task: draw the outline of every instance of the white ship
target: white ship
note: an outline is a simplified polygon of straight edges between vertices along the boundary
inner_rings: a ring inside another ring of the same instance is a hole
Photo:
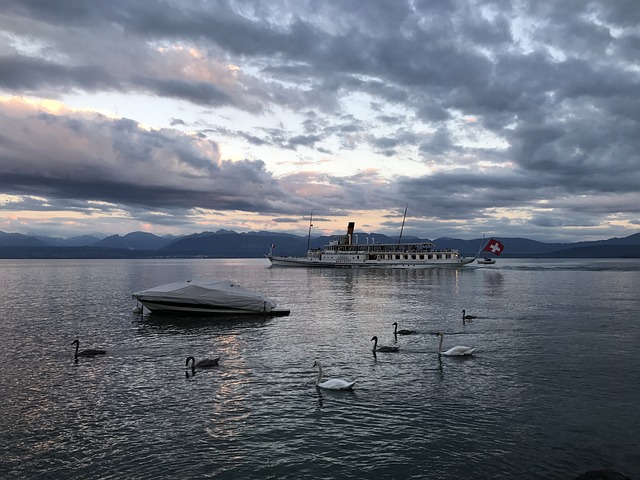
[[[319,249],[308,249],[306,256],[279,256],[273,255],[273,245],[267,257],[273,266],[304,267],[374,268],[399,268],[412,269],[442,267],[459,267],[473,262],[476,257],[462,257],[456,249],[439,249],[432,243],[395,243],[391,244],[377,243],[358,243],[358,239],[354,232],[355,222],[349,222],[346,235],[338,236],[327,245]]]

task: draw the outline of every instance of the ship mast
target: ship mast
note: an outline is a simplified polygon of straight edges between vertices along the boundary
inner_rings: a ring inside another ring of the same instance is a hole
[[[307,250],[311,249],[310,248],[310,239],[311,229],[313,225],[312,222],[312,217],[313,215],[311,211],[310,218],[308,235],[308,239]]]
[[[398,242],[398,245],[402,244],[401,243],[402,236],[405,223],[408,205],[408,203],[405,208],[402,224]]]

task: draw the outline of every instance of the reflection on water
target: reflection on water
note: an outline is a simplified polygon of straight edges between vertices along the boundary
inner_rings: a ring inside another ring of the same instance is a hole
[[[499,297],[504,295],[504,277],[502,273],[498,272],[489,272],[484,275],[485,285],[486,285],[485,294],[490,297]]]
[[[99,472],[101,478],[509,478],[571,478],[590,468],[615,468],[631,476],[640,475],[636,426],[640,420],[637,408],[639,358],[635,353],[640,323],[634,320],[639,309],[640,262],[502,260],[488,268],[409,270],[270,269],[267,260],[189,260],[115,261],[0,261],[0,385],[4,406],[0,422],[0,478],[86,478]],[[244,287],[267,294],[292,313],[287,318],[132,315],[131,292],[180,279],[210,276],[233,279]],[[314,360],[321,360],[328,376],[341,376],[358,381],[353,392],[324,391],[315,387]],[[436,331],[446,332],[446,344],[466,344],[478,348],[472,358],[438,357]],[[107,349],[107,355],[74,361],[72,339]],[[191,375],[184,362],[190,354],[198,358],[220,356],[220,365]],[[371,338],[376,335],[381,343],[400,346],[399,352],[373,354]],[[394,337],[392,322],[418,333]],[[479,318],[463,323],[462,308]]]
[[[162,331],[166,333],[181,334],[193,329],[206,329],[218,331],[233,331],[244,328],[259,328],[277,317],[258,315],[218,315],[220,316],[196,315],[192,316],[180,314],[146,314],[142,316],[138,315],[133,316],[133,321],[136,322],[141,334],[145,334],[148,331]]]

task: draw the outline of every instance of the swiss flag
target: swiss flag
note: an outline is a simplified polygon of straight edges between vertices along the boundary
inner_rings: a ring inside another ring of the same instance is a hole
[[[492,238],[489,241],[483,250],[489,252],[493,253],[498,256],[503,252],[504,248],[503,244],[499,242],[499,241]]]

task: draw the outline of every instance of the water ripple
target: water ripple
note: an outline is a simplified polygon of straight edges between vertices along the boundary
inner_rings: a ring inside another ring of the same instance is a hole
[[[551,264],[506,261],[492,269],[409,271],[375,271],[270,269],[261,261],[214,261],[201,259],[142,261],[3,262],[0,272],[0,336],[0,384],[4,401],[0,425],[0,477],[9,479],[80,478],[353,478],[570,478],[591,467],[612,467],[631,475],[640,472],[635,426],[640,420],[637,404],[639,359],[634,353],[640,325],[632,320],[639,309],[639,265]],[[265,291],[293,312],[289,317],[262,319],[181,318],[131,314],[131,292],[170,280],[216,275],[237,280],[248,288]],[[352,393],[316,389],[314,360],[321,360],[327,377],[345,377],[358,381]],[[445,344],[467,344],[478,348],[473,358],[437,358],[434,331],[446,331]],[[199,357],[221,356],[220,366],[191,374],[184,366],[188,355]],[[106,356],[73,360],[72,339],[107,349]],[[372,355],[371,336],[377,335],[382,343],[399,345],[399,353]],[[394,339],[392,322],[419,333]],[[461,322],[462,307],[479,316],[472,322]]]

